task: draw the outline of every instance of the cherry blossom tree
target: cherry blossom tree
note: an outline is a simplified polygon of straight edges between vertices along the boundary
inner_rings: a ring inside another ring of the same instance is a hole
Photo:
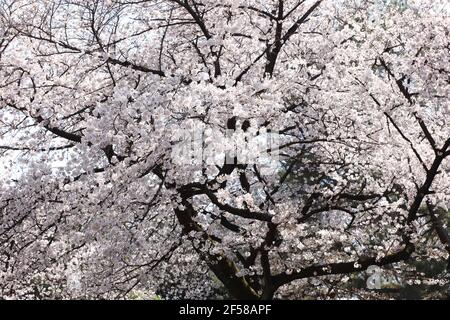
[[[398,283],[423,283],[446,287],[450,282],[447,270],[429,277],[411,263],[437,261],[450,265],[450,240],[447,228],[450,196],[449,25],[449,4],[428,0],[415,1],[237,0],[46,0],[0,0],[0,156],[2,161],[0,195],[0,296],[4,298],[152,298],[157,294],[165,298],[193,298],[230,297],[238,299],[383,297],[379,281],[358,287],[349,284],[374,274]],[[269,146],[269,134],[277,137]]]

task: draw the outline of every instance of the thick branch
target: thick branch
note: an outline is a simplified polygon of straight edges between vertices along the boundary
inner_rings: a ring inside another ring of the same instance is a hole
[[[336,263],[321,265],[307,267],[297,272],[293,272],[292,274],[288,274],[284,273],[273,276],[273,282],[277,288],[292,281],[305,278],[329,275],[338,274],[346,274],[354,272],[358,272],[366,270],[369,266],[373,265],[382,266],[406,260],[409,258],[414,250],[414,246],[408,242],[402,250],[386,256],[378,260],[376,257],[362,258],[358,260],[350,262]]]

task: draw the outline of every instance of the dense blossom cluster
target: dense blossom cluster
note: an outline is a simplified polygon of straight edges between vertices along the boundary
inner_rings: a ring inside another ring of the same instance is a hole
[[[212,0],[0,0],[0,298],[197,298],[228,297],[253,299],[323,297],[339,298],[381,296],[383,286],[425,283],[439,288],[450,285],[448,271],[424,273],[416,265],[433,261],[450,266],[450,240],[447,228],[450,198],[450,74],[449,9],[447,1],[440,1]],[[248,155],[263,151],[271,164],[235,160],[228,146],[219,139],[230,131],[237,142],[269,132],[277,133],[277,145],[263,150],[249,148]],[[181,128],[201,133],[201,143],[214,146],[214,152],[197,162],[179,158]],[[375,284],[354,285],[376,272]]]

